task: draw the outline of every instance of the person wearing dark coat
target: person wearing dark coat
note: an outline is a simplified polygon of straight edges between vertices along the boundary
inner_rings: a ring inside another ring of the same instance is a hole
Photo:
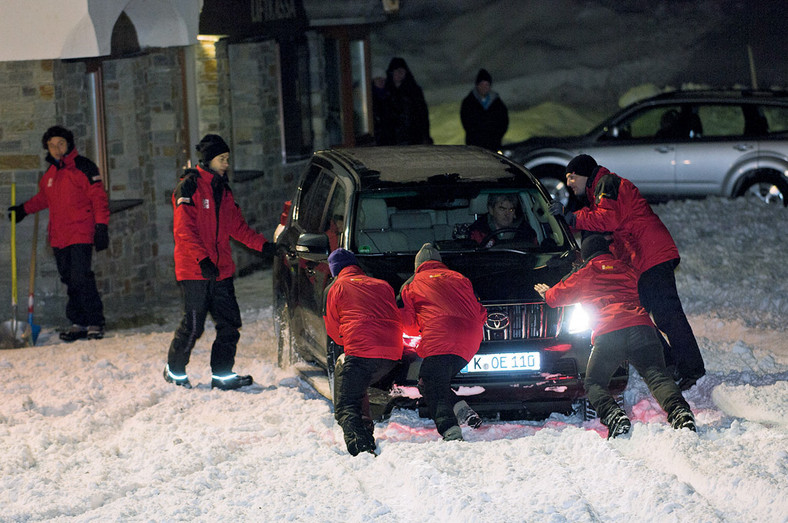
[[[427,404],[430,415],[443,439],[449,441],[463,439],[459,424],[466,424],[477,429],[483,421],[464,399],[459,402],[451,386],[451,379],[466,365],[479,349],[487,316],[486,310],[476,297],[470,280],[443,264],[441,254],[432,243],[425,243],[415,257],[415,273],[402,287],[400,294],[403,305],[402,315],[405,332],[410,335],[422,335],[416,352],[423,360],[420,366],[418,388]]]
[[[479,146],[494,151],[500,151],[502,140],[509,126],[508,109],[501,99],[497,92],[491,90],[492,79],[490,73],[485,69],[480,69],[476,78],[475,86],[462,101],[460,113],[461,121],[466,134],[465,144]]]
[[[71,342],[81,339],[103,339],[105,322],[102,300],[98,291],[94,273],[91,269],[93,247],[97,253],[109,247],[108,225],[110,214],[108,197],[103,185],[101,175],[95,163],[79,154],[75,146],[73,132],[61,126],[52,126],[42,135],[42,145],[48,152],[46,159],[50,166],[40,180],[38,193],[25,203],[9,208],[9,219],[14,211],[16,223],[26,216],[49,208],[48,234],[61,280],[67,287],[68,300],[66,306],[66,316],[73,323],[69,329],[59,334],[62,341]]]
[[[402,145],[433,144],[430,134],[428,107],[421,88],[416,82],[404,59],[396,57],[391,60],[387,69],[387,77],[385,85],[385,93],[378,93],[378,112],[380,116],[378,134],[375,138],[377,145]]]
[[[588,400],[595,409],[602,423],[609,428],[608,439],[627,433],[632,423],[610,393],[608,386],[613,374],[623,362],[629,361],[643,378],[653,396],[668,415],[668,421],[674,429],[686,428],[695,432],[695,420],[689,406],[678,387],[666,370],[661,344],[649,315],[639,302],[636,271],[625,261],[613,256],[609,249],[609,241],[603,234],[590,234],[583,240],[581,250],[584,264],[552,288],[542,283],[533,286],[551,308],[581,302],[594,320],[592,336],[593,349],[589,358],[584,385]]]
[[[229,166],[229,147],[219,135],[207,134],[196,147],[201,157],[196,169],[187,169],[172,194],[175,275],[182,292],[184,303],[183,317],[170,345],[163,374],[165,381],[186,388],[191,388],[186,370],[193,347],[203,333],[207,314],[210,313],[215,323],[216,338],[212,346],[210,362],[212,373],[211,388],[230,390],[251,385],[254,378],[233,372],[237,343],[240,337],[241,316],[235,293],[233,279],[235,269],[230,242],[232,238],[267,257],[272,256],[275,248],[266,238],[249,227],[236,203],[226,174]]]
[[[597,232],[611,231],[613,236],[612,252],[633,266],[637,272],[639,298],[643,306],[652,316],[657,328],[667,336],[667,340],[662,339],[665,359],[669,366],[675,366],[675,377],[682,391],[689,389],[705,374],[705,366],[698,345],[683,309],[676,286],[674,271],[680,261],[679,252],[668,230],[643,197],[634,184],[601,166],[590,155],[580,154],[567,164],[567,184],[578,197],[587,196],[588,206],[573,212],[567,212],[559,202],[552,202],[550,212],[555,215],[563,215],[569,225],[577,230]]]
[[[327,290],[324,319],[328,336],[338,345],[344,348],[343,361],[335,375],[335,419],[342,428],[348,452],[354,456],[362,452],[374,452],[376,447],[374,437],[374,424],[370,412],[368,388],[395,369],[403,353],[403,328],[393,289],[387,282],[366,275],[360,267],[354,253],[339,247],[328,256],[329,268],[334,280]]]

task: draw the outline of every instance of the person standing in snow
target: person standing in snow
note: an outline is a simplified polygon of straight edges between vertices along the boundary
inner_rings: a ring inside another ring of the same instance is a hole
[[[460,424],[467,424],[477,429],[483,421],[464,400],[459,401],[451,387],[451,380],[469,361],[478,350],[483,337],[483,326],[487,318],[486,309],[478,302],[469,279],[445,266],[438,250],[430,243],[425,243],[415,257],[415,274],[402,285],[401,293],[403,322],[406,334],[422,336],[416,353],[423,359],[420,367],[418,388],[427,405],[430,415],[444,440],[463,440]]]
[[[241,320],[233,282],[235,267],[231,252],[230,237],[267,257],[272,256],[275,248],[263,235],[256,232],[248,226],[234,198],[228,182],[229,148],[220,136],[207,133],[196,147],[201,157],[196,169],[187,169],[172,195],[174,214],[173,226],[175,245],[174,254],[176,278],[181,288],[184,302],[184,315],[169,348],[167,364],[164,369],[164,380],[175,385],[191,388],[186,369],[193,347],[203,332],[206,318],[209,312],[216,323],[216,338],[212,346],[210,363],[212,371],[211,387],[228,391],[253,384],[252,376],[235,374],[233,370]]]
[[[400,360],[403,352],[402,324],[393,289],[387,282],[367,276],[359,266],[354,253],[339,247],[328,256],[329,269],[334,279],[327,291],[324,320],[328,335],[338,345],[344,347],[344,361],[336,374],[335,387],[335,419],[342,428],[348,452],[354,456],[362,452],[374,452],[376,447],[374,437],[374,424],[370,414],[368,388],[392,371]]]
[[[667,342],[662,338],[665,361],[675,368],[675,378],[681,390],[689,390],[705,373],[705,366],[696,340],[682,307],[676,286],[674,271],[680,261],[679,252],[668,230],[643,197],[634,184],[601,166],[589,155],[581,154],[571,160],[566,169],[567,184],[578,197],[585,195],[590,205],[574,212],[567,212],[559,201],[551,203],[550,212],[555,215],[563,215],[570,226],[578,230],[599,232],[612,231],[614,253],[631,264],[638,273],[638,291],[641,304],[652,316],[657,328],[667,336]]]
[[[428,107],[421,88],[417,83],[403,58],[396,57],[391,60],[387,69],[387,77],[385,85],[385,93],[379,93],[377,107],[380,118],[379,125],[375,130],[378,134],[375,138],[377,145],[402,145],[433,144],[430,134],[430,127]]]
[[[479,69],[474,87],[462,101],[460,113],[461,121],[466,134],[465,144],[479,146],[496,152],[501,149],[502,139],[509,126],[508,109],[501,99],[497,92],[491,90],[492,77],[486,69]]]
[[[668,415],[668,421],[674,429],[696,430],[694,417],[679,388],[666,371],[661,345],[653,324],[646,310],[640,305],[637,288],[637,274],[628,263],[613,256],[609,249],[609,241],[603,234],[590,234],[583,240],[581,250],[584,264],[552,288],[542,283],[533,286],[551,308],[580,302],[588,308],[594,321],[592,336],[593,349],[588,363],[584,385],[588,400],[596,411],[602,423],[609,429],[608,439],[629,433],[631,422],[622,408],[618,406],[608,388],[610,380],[619,366],[627,360],[634,366],[659,404]]]
[[[66,317],[73,323],[69,330],[59,333],[62,341],[71,342],[84,338],[91,339],[103,339],[105,322],[102,302],[91,267],[93,247],[98,253],[109,247],[108,225],[110,213],[108,199],[98,167],[89,159],[79,155],[75,146],[73,132],[58,125],[48,128],[42,137],[42,145],[48,152],[46,159],[51,165],[40,180],[38,193],[25,203],[8,208],[10,220],[12,211],[18,224],[25,216],[49,208],[49,242],[52,247],[61,281],[67,285]]]

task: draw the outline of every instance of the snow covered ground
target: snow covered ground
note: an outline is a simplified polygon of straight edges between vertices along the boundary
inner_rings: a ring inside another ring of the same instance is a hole
[[[466,442],[443,442],[432,425],[414,412],[395,410],[391,419],[376,426],[379,455],[348,456],[328,402],[303,383],[293,371],[276,368],[270,270],[237,280],[244,322],[235,370],[253,374],[257,383],[244,391],[211,391],[209,364],[212,324],[195,349],[189,371],[196,388],[188,391],[163,382],[161,373],[180,305],[172,304],[169,324],[111,333],[102,341],[62,344],[53,331],[44,330],[36,347],[0,352],[0,521],[370,521],[401,522],[448,521],[788,521],[788,298],[788,248],[785,210],[715,198],[703,201],[673,202],[655,207],[675,237],[684,258],[677,274],[679,290],[707,363],[708,375],[685,395],[698,416],[699,432],[673,431],[638,377],[633,377],[624,397],[634,424],[630,438],[607,441],[599,421],[583,422],[578,417],[554,416],[543,422],[488,422],[478,430],[463,428]]]

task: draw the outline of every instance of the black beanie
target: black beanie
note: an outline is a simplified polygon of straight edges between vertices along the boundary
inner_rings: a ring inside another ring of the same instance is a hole
[[[67,141],[69,153],[74,147],[74,137],[72,132],[61,126],[57,125],[49,128],[42,136],[42,145],[44,149],[48,149],[48,142],[51,138],[56,137],[64,138]]]
[[[404,59],[400,57],[393,57],[390,62],[387,69],[387,73],[390,73],[395,70],[401,68],[405,69],[406,71],[410,71]]]
[[[584,261],[587,261],[598,254],[605,253],[610,253],[609,247],[610,242],[604,234],[591,234],[582,240],[581,255]]]
[[[200,154],[199,158],[201,165],[208,166],[213,158],[221,154],[231,152],[228,146],[225,142],[219,135],[213,134],[206,134],[195,148]]]
[[[416,270],[423,263],[430,260],[439,261],[443,261],[439,251],[437,249],[433,244],[428,242],[424,244],[415,257],[414,263]]]
[[[356,257],[352,252],[342,248],[335,249],[329,256],[328,259],[329,268],[332,276],[336,277],[345,267],[352,265],[358,265]]]
[[[478,71],[475,84],[477,85],[483,81],[488,81],[486,82],[492,83],[492,79],[490,73],[485,69],[483,68]]]
[[[597,163],[594,158],[586,154],[581,154],[572,159],[566,167],[566,173],[574,173],[580,176],[591,177],[595,168],[597,167]]]

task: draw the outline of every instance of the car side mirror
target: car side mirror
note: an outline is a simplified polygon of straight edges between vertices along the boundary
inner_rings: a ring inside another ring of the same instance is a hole
[[[325,260],[329,253],[330,246],[328,236],[322,233],[304,233],[299,236],[296,245],[296,251],[298,255],[308,260],[317,262]]]

